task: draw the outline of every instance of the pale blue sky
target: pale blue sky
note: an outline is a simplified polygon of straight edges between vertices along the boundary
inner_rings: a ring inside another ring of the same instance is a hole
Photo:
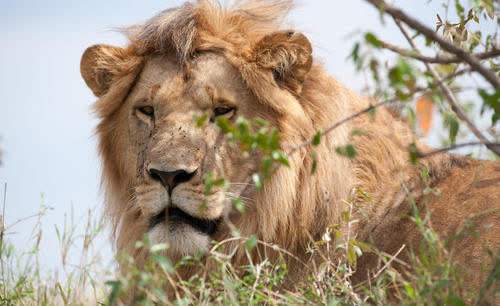
[[[92,135],[96,122],[88,108],[96,100],[80,77],[79,68],[80,57],[86,47],[98,43],[124,45],[124,38],[110,29],[118,26],[129,25],[143,21],[163,9],[180,4],[184,1],[69,1],[57,0],[51,1],[1,0],[0,5],[0,93],[0,146],[4,149],[3,165],[0,169],[0,189],[3,195],[3,183],[8,182],[6,224],[12,224],[18,219],[37,212],[41,202],[40,193],[45,193],[45,204],[53,207],[43,220],[43,230],[42,247],[47,250],[42,253],[41,261],[48,268],[55,266],[58,260],[58,246],[53,224],[62,225],[64,216],[73,206],[76,219],[82,224],[87,209],[94,208],[96,214],[100,213],[102,199],[98,191],[99,179],[99,162],[96,155],[96,141]],[[361,0],[302,0],[290,19],[292,25],[306,34],[313,43],[317,57],[331,73],[352,88],[360,88],[364,76],[355,74],[352,65],[346,59],[354,43],[345,36],[358,29],[383,33],[388,41],[403,42],[393,26],[384,28],[380,25],[378,12]],[[398,3],[412,14],[422,18],[431,26],[434,19],[433,9],[425,1],[401,0]],[[34,221],[30,220],[17,225],[10,230],[17,233],[9,237],[19,247],[24,246]]]

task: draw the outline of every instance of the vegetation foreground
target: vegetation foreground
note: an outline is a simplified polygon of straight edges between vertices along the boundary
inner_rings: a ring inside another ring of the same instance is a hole
[[[298,304],[353,305],[394,303],[408,305],[482,305],[498,296],[498,282],[500,278],[500,254],[485,249],[494,259],[495,264],[480,291],[468,289],[463,285],[466,275],[450,258],[450,254],[443,246],[446,242],[440,241],[432,229],[425,223],[429,216],[419,216],[418,211],[412,219],[418,226],[424,239],[418,251],[412,252],[411,261],[404,264],[412,267],[412,272],[400,273],[391,266],[398,261],[397,254],[380,254],[365,244],[354,240],[330,245],[340,235],[335,228],[321,241],[311,242],[310,252],[319,252],[318,244],[337,249],[343,254],[338,261],[326,260],[324,265],[311,270],[307,281],[290,290],[279,289],[288,277],[287,266],[279,260],[272,262],[266,260],[236,267],[230,263],[230,256],[218,252],[218,247],[226,241],[214,243],[206,255],[219,266],[215,272],[202,273],[175,284],[175,298],[169,299],[163,288],[176,278],[176,270],[182,266],[203,266],[201,258],[188,256],[175,264],[158,254],[169,246],[163,244],[151,246],[146,238],[136,244],[136,248],[149,248],[152,255],[144,269],[137,269],[131,257],[122,256],[119,260],[126,263],[128,274],[117,274],[112,267],[104,265],[97,249],[96,238],[102,234],[102,222],[89,212],[84,234],[75,232],[75,224],[69,219],[61,230],[56,225],[56,234],[60,244],[62,271],[47,271],[40,266],[39,258],[43,251],[39,249],[41,235],[40,224],[47,207],[42,206],[31,236],[32,242],[29,249],[22,251],[14,248],[8,232],[2,232],[0,298],[1,305],[116,305],[127,304],[128,293],[133,288],[136,293],[136,303],[145,305],[166,304],[183,305],[198,304],[202,305],[213,304]],[[355,271],[357,258],[365,252],[375,252],[381,263],[379,271],[371,277],[369,283],[354,287],[349,278]],[[249,251],[260,244],[279,252],[285,257],[290,253],[274,245],[269,245],[253,237],[239,237],[236,232],[232,239],[241,241],[240,247]],[[75,252],[79,252],[77,264],[70,263],[66,255]],[[462,230],[458,235],[478,235],[471,228]],[[345,213],[346,224],[355,222]]]

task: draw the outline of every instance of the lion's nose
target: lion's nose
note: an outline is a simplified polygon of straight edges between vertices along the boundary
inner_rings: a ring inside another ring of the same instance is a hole
[[[162,183],[163,186],[168,189],[169,193],[178,185],[188,181],[195,175],[196,171],[188,172],[184,170],[166,171],[155,169],[150,169],[149,172],[151,178]]]

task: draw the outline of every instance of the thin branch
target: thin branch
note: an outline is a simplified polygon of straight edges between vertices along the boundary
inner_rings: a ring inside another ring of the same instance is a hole
[[[439,55],[435,57],[425,56],[403,48],[396,46],[384,41],[379,40],[382,47],[406,57],[408,57],[424,62],[436,64],[443,64],[462,63],[466,61],[462,58],[457,56],[453,57],[443,57]],[[494,49],[487,52],[471,54],[476,58],[482,60],[496,57],[500,56],[500,49]]]
[[[460,76],[464,74],[469,73],[473,70],[469,68],[463,68],[465,69],[458,70],[453,73],[450,74],[443,78],[438,82],[442,83],[440,82],[445,82],[453,78]]]
[[[423,62],[429,73],[438,81],[438,85],[445,96],[448,103],[452,109],[462,121],[466,123],[466,124],[475,136],[483,143],[493,152],[499,156],[500,156],[500,148],[496,147],[497,146],[488,145],[490,142],[482,133],[472,122],[461,108],[456,100],[454,95],[448,86],[441,80],[439,75],[437,71],[428,63]],[[394,17],[393,17],[395,22],[413,49],[420,53],[418,48],[407,29],[404,26],[401,21]]]
[[[373,276],[373,278],[377,278],[386,268],[390,266],[390,265],[397,257],[406,246],[406,244],[403,244],[399,250],[393,255],[389,256],[391,257],[389,261]]]
[[[485,145],[498,148],[500,151],[500,143],[491,143],[473,142],[469,142],[467,143],[457,144],[439,149],[424,153],[420,152],[415,152],[417,153],[417,157],[418,159],[422,159],[441,153],[465,147],[484,145]]]
[[[493,71],[482,65],[478,59],[461,47],[457,46],[441,37],[440,35],[430,28],[426,26],[417,20],[411,17],[401,10],[388,4],[383,0],[365,0],[383,12],[392,16],[395,20],[402,21],[409,26],[423,35],[439,44],[443,50],[453,54],[467,62],[472,68],[474,70],[481,74],[488,82],[492,84],[494,88],[500,88],[500,79]]]
[[[379,107],[384,105],[395,101],[393,98],[392,100],[388,100],[373,104],[347,117],[337,122],[321,132],[321,135],[324,136],[326,135],[341,125],[342,125],[358,117]],[[312,143],[313,139],[310,139],[306,141],[293,147],[292,148],[288,153],[288,155],[292,155],[294,153],[298,150]]]
[[[321,135],[324,136],[343,124],[377,108],[386,104],[397,102],[397,99],[392,99],[390,100],[384,101],[377,103],[371,105],[361,110],[356,113],[337,122],[321,132]],[[471,68],[464,68],[466,69],[458,70],[455,72],[448,75],[442,79],[438,79],[434,86],[439,86],[448,80],[466,73],[471,72]],[[310,139],[306,141],[291,148],[291,149],[288,155],[292,155],[294,153],[298,150],[312,143],[313,139]],[[490,144],[489,142],[486,143]]]
[[[29,216],[17,219],[14,223],[7,225],[7,227],[5,227],[5,232],[9,231],[15,226],[20,223],[33,218],[37,217],[39,215],[38,213]]]

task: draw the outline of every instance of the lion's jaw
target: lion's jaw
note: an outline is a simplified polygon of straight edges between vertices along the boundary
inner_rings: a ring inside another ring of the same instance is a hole
[[[235,68],[228,64],[223,56],[212,53],[201,55],[193,61],[188,75],[184,74],[172,57],[158,56],[148,60],[134,87],[120,109],[119,128],[128,131],[121,136],[127,138],[116,146],[118,151],[126,152],[126,160],[116,160],[113,164],[128,166],[135,163],[136,173],[125,170],[120,171],[126,175],[120,180],[125,183],[120,192],[130,190],[128,207],[133,207],[121,213],[136,212],[144,225],[144,233],[134,233],[139,240],[147,232],[152,244],[167,243],[171,254],[186,255],[205,249],[215,234],[223,228],[220,224],[223,218],[234,215],[231,201],[249,187],[249,179],[256,168],[258,157],[253,154],[244,156],[237,146],[231,145],[216,124],[217,117],[223,116],[232,121],[241,116],[248,118],[260,117],[271,121],[269,110],[254,110],[254,97],[244,85]],[[206,193],[206,176],[210,174],[215,179],[223,178],[230,183],[227,189],[213,185],[210,192]],[[202,128],[193,123],[193,118],[207,114],[208,118]],[[228,113],[214,115],[214,108],[234,108]],[[152,114],[144,114],[144,106],[154,110]],[[131,237],[123,238],[133,242]]]

